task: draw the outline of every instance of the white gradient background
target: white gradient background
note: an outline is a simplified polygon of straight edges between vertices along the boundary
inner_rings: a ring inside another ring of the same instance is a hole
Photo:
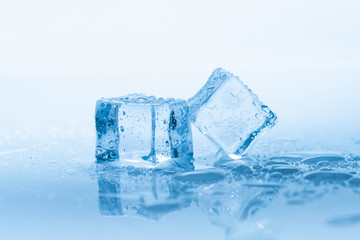
[[[279,117],[279,126],[291,130],[294,126],[305,129],[342,130],[348,128],[359,131],[360,87],[360,1],[284,1],[279,0],[271,1],[167,1],[163,0],[147,1],[85,1],[81,0],[43,1],[0,1],[0,128],[12,124],[16,129],[31,123],[31,127],[52,125],[80,117],[94,116],[94,103],[98,98],[118,96],[134,92],[140,92],[165,97],[189,98],[202,86],[215,67],[223,67],[239,76]]]

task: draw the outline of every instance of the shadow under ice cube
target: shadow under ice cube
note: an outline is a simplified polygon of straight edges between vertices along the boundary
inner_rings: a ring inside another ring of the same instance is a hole
[[[257,136],[261,135],[277,123],[277,116],[266,106],[262,103],[254,93],[235,76],[231,73],[218,67],[212,74],[207,82],[197,94],[188,100],[190,108],[190,118],[196,127],[221,149],[231,156],[233,154],[242,156],[253,142]]]
[[[187,102],[184,100],[166,99],[150,97],[140,94],[132,94],[118,98],[111,98],[98,100],[96,106],[96,127],[97,135],[96,158],[99,160],[112,160],[116,159],[125,160],[143,160],[155,164],[173,158],[177,158],[192,157],[193,153],[191,127]]]

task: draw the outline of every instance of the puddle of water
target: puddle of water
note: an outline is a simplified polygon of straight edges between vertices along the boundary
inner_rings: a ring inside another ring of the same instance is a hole
[[[0,178],[2,183],[11,181],[12,185],[4,184],[0,185],[0,209],[3,213],[0,219],[0,224],[7,227],[8,231],[2,232],[5,237],[14,229],[17,220],[35,218],[34,224],[29,223],[29,228],[39,229],[51,219],[55,219],[54,224],[66,226],[64,216],[78,219],[85,226],[97,226],[86,230],[93,233],[89,238],[96,236],[100,231],[108,226],[114,226],[108,232],[121,231],[122,236],[145,238],[150,235],[157,239],[169,238],[176,239],[184,238],[184,232],[190,223],[201,230],[201,236],[207,239],[218,239],[221,231],[225,239],[285,239],[286,234],[295,234],[299,228],[283,219],[289,218],[300,219],[306,216],[314,216],[301,223],[305,227],[318,226],[318,231],[327,231],[333,233],[326,239],[332,239],[344,228],[351,233],[350,237],[360,233],[359,203],[326,205],[325,201],[341,198],[343,190],[350,192],[348,198],[360,200],[359,156],[322,153],[294,153],[270,157],[250,156],[237,160],[223,159],[214,162],[215,156],[210,156],[211,166],[195,166],[179,159],[155,168],[145,168],[117,163],[94,163],[92,149],[80,144],[72,147],[60,144],[52,147],[50,152],[45,145],[43,150],[37,148],[3,154],[1,161],[9,164],[0,167]],[[74,236],[80,235],[82,225],[75,225]],[[33,237],[44,238],[51,236],[44,231],[44,235],[33,233]],[[132,227],[148,229],[142,233],[134,231]],[[327,211],[313,208],[313,204],[319,204]],[[288,211],[300,209],[295,215],[288,215]],[[195,239],[195,235],[186,235],[188,239]],[[55,225],[47,228],[55,230]],[[152,228],[144,227],[151,223]],[[311,238],[311,232],[306,236]],[[169,232],[165,233],[164,226]],[[206,162],[206,157],[201,160]]]

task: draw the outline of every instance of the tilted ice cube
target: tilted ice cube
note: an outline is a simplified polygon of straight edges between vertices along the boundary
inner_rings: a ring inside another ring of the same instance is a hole
[[[197,128],[221,149],[231,156],[235,155],[243,155],[257,136],[261,135],[277,123],[277,116],[266,106],[262,103],[254,93],[235,76],[231,73],[218,67],[212,74],[207,82],[197,94],[188,100],[190,108],[190,114],[191,120]]]
[[[113,159],[143,160],[155,164],[171,158],[182,158],[187,157],[191,158],[193,153],[191,127],[187,102],[184,100],[166,99],[150,97],[140,94],[133,94],[122,97],[97,100],[96,107],[96,125],[97,135],[96,158],[99,160],[115,160]]]

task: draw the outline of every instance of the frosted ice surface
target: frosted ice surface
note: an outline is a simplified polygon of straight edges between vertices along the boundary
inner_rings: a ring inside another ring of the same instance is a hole
[[[96,127],[97,135],[96,158],[99,160],[112,160],[116,159],[125,160],[142,160],[155,164],[173,158],[177,158],[192,157],[193,153],[191,127],[189,117],[189,110],[186,100],[165,99],[161,98],[150,97],[140,94],[132,94],[118,98],[111,98],[98,100],[96,106]]]
[[[223,69],[219,68],[214,71],[205,85],[200,90],[197,94],[188,100],[191,120],[197,128],[221,149],[230,154],[243,155],[256,138],[261,135],[275,125],[277,121],[276,115],[266,106],[262,103],[254,93],[235,76],[231,73]]]

